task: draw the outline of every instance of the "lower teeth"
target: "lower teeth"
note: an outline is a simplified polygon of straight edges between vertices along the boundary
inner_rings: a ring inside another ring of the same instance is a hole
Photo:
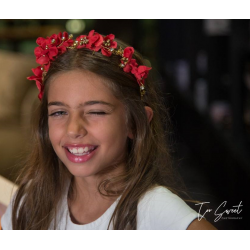
[[[88,153],[79,154],[71,153],[77,156],[81,156],[89,154],[91,152],[86,152]]]

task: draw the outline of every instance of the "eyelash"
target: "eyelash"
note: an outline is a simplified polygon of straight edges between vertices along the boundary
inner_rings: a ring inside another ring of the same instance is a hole
[[[55,112],[49,115],[50,116],[56,116],[54,117],[58,116],[61,116],[66,114],[66,112],[64,111],[58,111],[56,112]]]
[[[89,112],[89,114],[98,115],[106,115],[106,113],[104,112]]]
[[[56,112],[55,112],[49,115],[50,116],[58,117],[59,116],[66,115],[66,112],[64,111],[58,111]],[[98,116],[105,115],[107,114],[104,112],[90,112],[87,114],[100,115]]]

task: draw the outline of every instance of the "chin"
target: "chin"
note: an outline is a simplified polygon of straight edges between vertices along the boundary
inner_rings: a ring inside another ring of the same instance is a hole
[[[87,164],[85,166],[82,164],[73,164],[75,165],[69,164],[65,164],[65,165],[70,173],[74,176],[83,178],[97,175],[99,171],[95,168],[94,170],[91,166],[92,164],[91,165]]]

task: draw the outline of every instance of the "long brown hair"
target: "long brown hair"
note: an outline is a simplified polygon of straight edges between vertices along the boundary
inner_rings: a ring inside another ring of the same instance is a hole
[[[13,204],[12,221],[13,229],[48,229],[53,221],[56,230],[56,218],[58,205],[65,191],[65,187],[69,180],[73,181],[73,177],[55,153],[50,142],[48,132],[48,121],[47,98],[50,80],[59,73],[77,69],[92,72],[102,77],[104,81],[112,90],[114,94],[125,106],[128,126],[132,129],[134,138],[128,140],[128,146],[126,172],[114,178],[102,181],[99,186],[99,191],[104,195],[113,196],[121,196],[110,221],[115,229],[137,229],[137,206],[140,198],[151,188],[157,185],[165,186],[173,192],[181,196],[180,182],[172,166],[171,154],[168,141],[170,124],[167,110],[163,103],[158,84],[148,77],[145,82],[146,94],[141,100],[139,86],[133,75],[124,72],[118,67],[120,60],[118,56],[105,57],[100,53],[90,51],[86,49],[73,49],[66,52],[53,62],[44,80],[45,92],[40,104],[33,132],[32,151],[17,182],[19,188]],[[154,114],[152,120],[149,124],[144,106],[151,107]],[[136,51],[134,55],[139,65],[146,65],[141,56]],[[116,183],[120,183],[121,189],[115,192],[111,189]],[[118,41],[118,46],[125,47],[123,43]],[[74,191],[71,187],[69,193]]]

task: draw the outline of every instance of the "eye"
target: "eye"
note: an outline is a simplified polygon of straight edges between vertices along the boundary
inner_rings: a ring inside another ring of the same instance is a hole
[[[49,116],[58,117],[68,114],[64,111],[56,111],[58,112],[54,112],[49,115]]]
[[[97,112],[93,111],[88,113],[88,114],[95,115],[106,115],[106,112],[100,111],[95,111]]]

